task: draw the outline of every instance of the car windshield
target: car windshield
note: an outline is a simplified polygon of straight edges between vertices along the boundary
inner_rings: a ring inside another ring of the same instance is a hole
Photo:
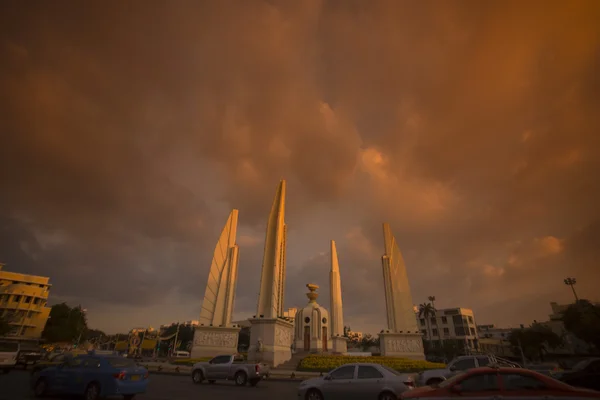
[[[462,372],[458,374],[440,383],[440,384],[437,386],[442,388],[450,386],[460,379],[465,375],[466,375],[466,372]]]
[[[19,351],[19,344],[15,342],[0,342],[0,352],[8,352],[10,353]]]
[[[125,358],[108,358],[108,362],[112,367],[117,368],[134,368],[137,366],[136,362],[131,359]]]

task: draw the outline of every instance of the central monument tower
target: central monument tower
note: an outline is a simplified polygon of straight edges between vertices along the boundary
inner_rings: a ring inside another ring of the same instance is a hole
[[[274,367],[290,359],[293,334],[293,324],[284,318],[284,301],[286,266],[286,241],[285,204],[286,184],[285,180],[281,180],[277,188],[267,225],[260,285],[260,289],[256,315],[249,320],[251,324],[250,346],[248,354],[249,360],[267,363]]]

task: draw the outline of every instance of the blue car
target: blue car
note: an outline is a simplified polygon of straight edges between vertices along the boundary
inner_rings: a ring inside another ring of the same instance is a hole
[[[148,385],[148,371],[144,368],[137,365],[133,360],[111,355],[107,356],[101,355],[84,355],[76,357],[68,358],[64,363],[46,368],[36,373],[32,378],[32,384],[35,396],[40,397],[50,394],[62,394],[83,395],[86,400],[96,400],[102,397],[121,396],[126,400],[132,400],[136,394],[145,393]]]

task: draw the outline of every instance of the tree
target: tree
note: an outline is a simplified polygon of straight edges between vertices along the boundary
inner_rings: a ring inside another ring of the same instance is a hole
[[[437,310],[435,306],[436,297],[434,296],[429,296],[428,299],[431,303],[433,310],[433,315],[434,319],[436,322],[436,327],[437,325]],[[440,347],[442,347],[441,345],[443,341],[442,340],[441,336],[441,332],[438,331],[439,335],[439,341]]]
[[[430,318],[435,315],[435,310],[432,304],[430,303],[424,303],[419,306],[419,318],[423,318],[426,320],[426,324],[428,331],[429,337],[429,341],[433,342],[432,341],[431,323]]]
[[[85,337],[87,330],[87,322],[84,310],[79,306],[71,308],[65,302],[52,306],[48,320],[42,335],[49,343],[62,342],[75,342],[80,336]]]
[[[600,307],[593,304],[590,301],[582,299],[573,304],[568,307],[563,316],[563,322],[566,330],[585,342],[593,346],[598,350],[600,350]]]
[[[548,327],[538,323],[533,323],[530,327],[522,329],[514,329],[509,335],[508,339],[514,349],[516,354],[520,353],[520,349],[522,349],[523,353],[527,359],[531,360],[538,359],[543,361],[544,357],[544,353],[548,353],[548,349],[552,349],[560,347],[563,343],[563,339]]]
[[[363,351],[368,351],[370,347],[375,347],[379,345],[379,339],[374,337],[370,334],[365,334],[360,341],[360,347],[361,347]]]
[[[10,327],[8,319],[2,316],[0,316],[0,337],[3,336],[7,335],[10,331],[11,328]]]

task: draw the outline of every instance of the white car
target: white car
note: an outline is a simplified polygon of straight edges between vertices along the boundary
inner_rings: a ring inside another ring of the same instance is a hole
[[[7,373],[14,369],[17,363],[17,360],[20,349],[20,346],[18,342],[4,341],[0,341],[0,372]]]

